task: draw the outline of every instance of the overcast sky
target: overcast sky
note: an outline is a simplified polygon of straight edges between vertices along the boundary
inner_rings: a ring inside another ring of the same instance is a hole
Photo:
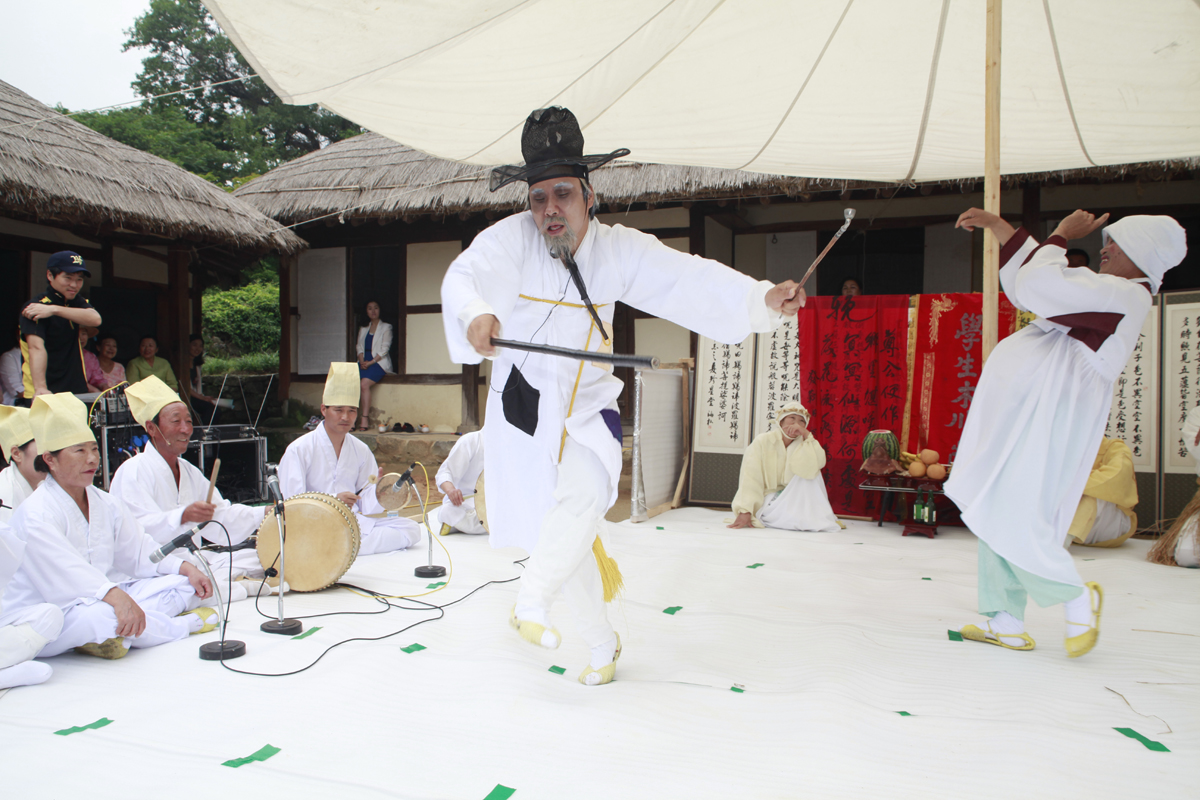
[[[150,0],[0,0],[0,78],[50,106],[61,103],[73,111],[92,109],[136,99],[130,84],[140,70],[145,50],[122,51],[122,45],[134,20],[148,9]]]

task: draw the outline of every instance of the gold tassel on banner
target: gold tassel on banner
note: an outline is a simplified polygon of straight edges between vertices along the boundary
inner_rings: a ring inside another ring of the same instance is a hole
[[[612,601],[623,588],[623,578],[616,561],[607,554],[599,536],[594,539],[592,550],[595,557],[602,580],[604,599],[606,603]]]

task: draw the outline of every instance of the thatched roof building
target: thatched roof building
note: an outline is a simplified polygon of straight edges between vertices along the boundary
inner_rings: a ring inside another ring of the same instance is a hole
[[[518,182],[493,193],[488,190],[489,167],[464,164],[432,156],[371,132],[334,144],[283,165],[239,188],[235,194],[276,220],[291,226],[334,216],[339,222],[373,220],[383,223],[423,215],[505,214],[525,207],[525,186]],[[807,178],[698,167],[650,164],[622,158],[593,173],[596,192],[609,211],[671,203],[708,201],[760,203],[769,198],[832,199],[847,192],[865,191],[867,197],[890,197],[898,190],[928,195],[936,191],[970,191],[976,180],[952,181],[906,187],[872,182]],[[1119,180],[1132,175],[1154,181],[1200,165],[1200,160],[1128,165],[1032,175],[1005,175],[1007,188],[1021,184],[1094,180]]]
[[[293,252],[305,247],[302,240],[253,208],[208,182],[167,161],[108,138],[45,105],[7,83],[0,81],[0,215],[72,229],[95,237],[106,233],[137,234],[160,239],[259,251]]]

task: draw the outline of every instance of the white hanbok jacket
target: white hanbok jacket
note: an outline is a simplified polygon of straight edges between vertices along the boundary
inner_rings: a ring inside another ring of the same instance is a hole
[[[46,601],[65,609],[80,602],[88,604],[101,601],[106,593],[128,577],[141,578],[178,574],[183,561],[174,555],[169,555],[156,565],[148,559],[159,544],[144,532],[134,516],[109,494],[95,487],[87,487],[89,515],[86,519],[75,502],[51,477],[47,477],[12,518],[12,528],[25,546],[24,560],[4,595],[4,606],[12,611]]]
[[[740,470],[738,490],[731,504],[734,514],[748,513],[752,515],[754,527],[764,527],[765,521],[762,517],[764,503],[785,491],[793,495],[775,513],[785,518],[785,530],[835,531],[840,529],[840,524],[829,503],[827,492],[821,472],[827,461],[824,449],[811,434],[802,440],[795,440],[785,447],[781,430],[776,427],[755,438],[745,452]],[[766,523],[765,527],[784,527]]]
[[[515,545],[531,551],[537,541],[541,519],[552,504],[562,446],[566,435],[595,453],[610,475],[610,504],[615,501],[621,464],[621,442],[616,400],[624,384],[607,367],[553,356],[501,349],[493,364],[484,431],[490,539],[494,547]],[[607,349],[563,264],[550,256],[530,211],[508,217],[479,234],[449,268],[442,286],[443,317],[450,356],[456,363],[479,363],[482,359],[466,341],[468,324],[480,314],[494,314],[502,325],[502,338],[595,351]],[[670,249],[651,234],[592,220],[575,256],[590,297],[606,327],[610,328],[617,300],[725,343],[739,343],[753,332],[768,332],[782,323],[783,316],[768,309],[763,300],[773,284],[756,280],[716,262]]]
[[[390,349],[393,336],[393,328],[391,324],[380,321],[372,341],[372,358],[379,358],[379,365],[386,373],[393,373],[393,368],[390,353]],[[365,340],[369,330],[369,325],[359,328],[356,351],[361,359],[365,353]]]
[[[177,487],[171,468],[151,443],[145,450],[122,464],[113,476],[109,493],[127,506],[147,533],[160,543],[166,543],[192,527],[195,523],[184,523],[181,519],[184,509],[192,503],[206,501],[209,481],[196,466],[182,458],[178,459],[180,478]],[[219,545],[237,544],[255,533],[264,519],[265,509],[232,504],[221,496],[220,491],[214,487],[213,503],[217,508],[213,518],[228,529],[229,540],[219,525],[210,525],[192,538],[198,547],[202,538]]]
[[[0,472],[0,498],[6,506],[11,507],[0,508],[0,522],[9,522],[16,509],[33,493],[34,489],[26,480],[15,465],[11,464]]]
[[[448,481],[465,494],[472,494],[484,469],[484,436],[482,430],[463,434],[455,444],[436,474],[435,481],[439,489],[443,482]]]
[[[1041,247],[1021,228],[1002,249],[1000,278],[1006,295],[1016,307],[1039,315],[1030,325],[1000,342],[990,355],[975,392],[945,492],[957,504],[968,527],[1002,558],[1040,577],[1072,585],[1082,585],[1071,558],[1063,558],[1063,544],[1103,438],[1112,398],[1113,386],[1135,346],[1152,301],[1147,286],[1121,278],[1067,267],[1065,239],[1051,236]]]

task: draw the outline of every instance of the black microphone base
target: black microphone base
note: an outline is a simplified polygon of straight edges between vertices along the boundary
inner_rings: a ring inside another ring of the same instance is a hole
[[[199,656],[201,660],[216,661],[230,660],[246,655],[246,646],[244,642],[236,640],[226,640],[224,641],[210,642],[203,645],[199,648]]]
[[[446,568],[442,566],[432,565],[421,565],[414,570],[415,577],[426,578],[442,577],[446,575]]]
[[[278,620],[270,620],[260,625],[260,630],[267,633],[292,636],[300,634],[303,629],[302,623],[298,620],[292,619],[284,619],[282,622]]]

